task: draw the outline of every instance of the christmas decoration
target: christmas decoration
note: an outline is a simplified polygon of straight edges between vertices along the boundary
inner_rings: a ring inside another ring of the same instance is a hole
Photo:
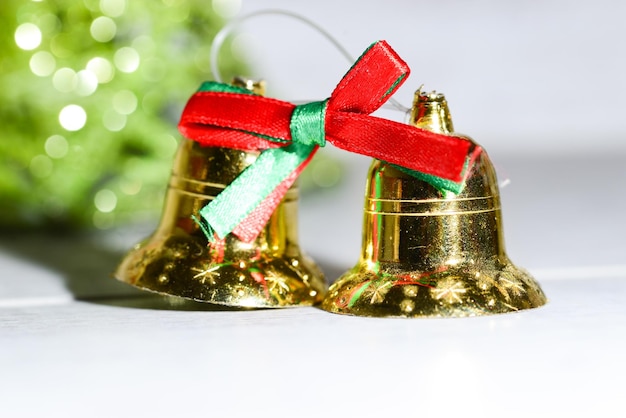
[[[218,195],[238,176],[257,159],[259,152],[204,146],[195,141],[183,139],[176,156],[160,224],[150,237],[132,248],[122,261],[114,275],[117,279],[143,289],[205,302],[237,307],[260,307],[271,308],[312,305],[321,302],[326,289],[323,274],[311,260],[302,253],[298,244],[298,220],[297,215],[299,190],[297,184],[291,187],[253,242],[243,242],[231,233],[222,240],[215,240],[209,244],[199,225],[192,220],[195,213]],[[264,93],[264,84],[238,79],[236,83],[259,94]]]
[[[293,183],[320,146],[327,140],[340,148],[386,159],[394,164],[401,164],[409,173],[420,169],[419,175],[445,179],[444,185],[462,184],[480,149],[465,138],[439,134],[368,115],[383,104],[408,75],[409,68],[384,41],[372,45],[351,68],[328,100],[298,106],[263,96],[264,84],[236,79],[233,85],[208,82],[190,99],[181,117],[180,130],[188,139],[182,142],[176,157],[161,223],[152,236],[137,245],[126,255],[115,273],[117,279],[147,290],[207,302],[240,307],[278,307],[321,303],[326,289],[323,277],[313,262],[301,253],[297,241],[297,186]]]
[[[107,228],[120,222],[156,214],[161,207],[163,194],[179,136],[174,127],[183,104],[197,79],[207,77],[209,70],[210,40],[223,22],[209,2],[200,0],[159,0],[144,2],[121,0],[43,0],[39,1],[3,0],[0,6],[0,92],[0,117],[3,127],[3,138],[0,142],[0,226],[4,228],[93,226]],[[220,56],[220,65],[226,73],[238,73],[243,65],[227,53]]]
[[[466,169],[464,185],[455,192],[440,189],[444,184],[429,177],[411,175],[406,170],[379,160],[374,160],[369,171],[365,198],[363,239],[361,256],[355,267],[338,279],[330,288],[322,305],[323,309],[334,313],[380,317],[459,317],[511,312],[538,307],[546,303],[546,298],[538,284],[526,271],[515,266],[506,255],[502,230],[500,201],[495,171],[485,151],[476,155],[473,164]],[[435,93],[427,94],[417,91],[411,117],[411,125],[445,135],[455,135],[447,103],[443,95]],[[469,154],[479,147],[467,137],[471,144]]]

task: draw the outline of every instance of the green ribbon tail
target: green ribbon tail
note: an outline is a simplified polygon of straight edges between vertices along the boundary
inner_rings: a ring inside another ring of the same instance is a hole
[[[456,182],[436,176],[424,173],[393,164],[391,164],[393,167],[420,180],[424,181],[430,184],[438,190],[445,196],[451,193],[458,195],[463,191],[465,184],[465,176],[469,168],[470,158],[468,157],[465,162],[462,173],[463,180],[460,182]]]
[[[217,82],[213,81],[207,81],[203,82],[197,92],[216,92],[229,93],[242,94],[255,95],[252,91],[242,87]]]
[[[210,241],[214,241],[214,233],[221,239],[231,232],[264,200],[271,194],[278,185],[304,162],[315,148],[315,144],[308,145],[297,143],[293,143],[285,147],[268,149],[262,152],[254,163],[247,168],[212,201],[199,211],[201,219],[196,220]]]

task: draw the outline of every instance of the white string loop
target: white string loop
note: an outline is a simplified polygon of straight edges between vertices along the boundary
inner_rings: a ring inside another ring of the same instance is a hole
[[[338,51],[350,64],[354,63],[355,59],[329,32],[313,21],[296,13],[290,11],[278,9],[264,9],[241,16],[232,20],[221,29],[216,35],[211,44],[210,59],[211,72],[216,82],[223,82],[219,68],[219,52],[228,36],[239,26],[247,21],[260,16],[276,15],[283,16],[294,19],[303,23],[314,29],[330,42]],[[392,108],[407,113],[411,110],[404,106],[394,99],[390,98],[383,108]]]

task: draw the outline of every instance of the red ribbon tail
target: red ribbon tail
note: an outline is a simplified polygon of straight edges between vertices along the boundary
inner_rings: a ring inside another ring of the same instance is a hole
[[[463,181],[463,171],[472,143],[465,138],[435,133],[404,124],[376,117],[346,112],[335,112],[327,111],[326,133],[328,141],[337,147],[381,160],[423,173],[446,179],[455,182]]]

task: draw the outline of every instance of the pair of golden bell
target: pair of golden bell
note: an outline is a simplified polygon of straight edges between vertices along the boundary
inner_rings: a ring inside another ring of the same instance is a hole
[[[374,160],[368,174],[365,201],[362,251],[357,265],[338,279],[328,290],[322,272],[299,248],[297,233],[298,187],[293,185],[255,242],[247,245],[230,234],[223,242],[208,244],[203,232],[191,218],[255,160],[258,154],[230,149],[203,146],[183,138],[176,156],[161,221],[153,235],[130,251],[115,272],[116,279],[150,291],[211,303],[235,307],[262,308],[321,305],[322,309],[334,313],[379,317],[459,317],[511,312],[540,306],[546,303],[546,297],[533,277],[511,263],[505,252],[501,221],[499,190],[493,166],[485,152],[479,154],[460,194],[443,194],[429,183],[404,173],[382,161]],[[444,134],[452,134],[453,126],[444,95],[417,91],[410,122],[414,126]],[[262,85],[242,81],[236,83],[262,93]]]

